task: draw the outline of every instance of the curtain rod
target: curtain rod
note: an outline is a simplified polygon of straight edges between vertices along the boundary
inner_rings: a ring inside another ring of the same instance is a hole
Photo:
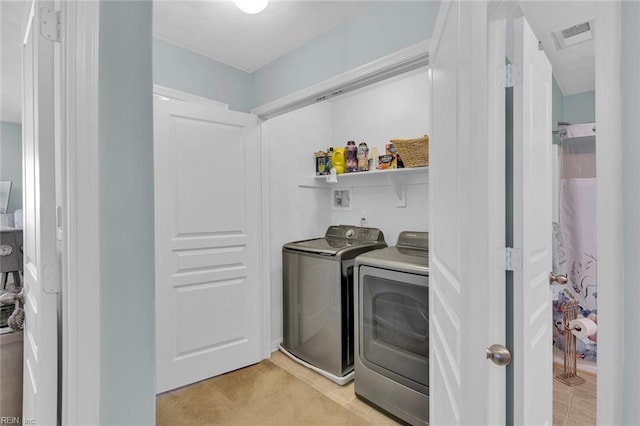
[[[563,135],[561,134],[566,133],[566,130],[564,129],[559,129],[557,130],[553,130],[552,133],[554,135],[558,134],[559,135]],[[571,124],[570,122],[558,121],[557,124],[558,127],[565,126],[570,126]]]
[[[554,130],[552,131],[552,135],[558,135],[561,137],[556,141],[555,139],[552,143],[555,145],[561,145],[562,143],[562,136],[567,134],[566,133],[566,129],[557,129],[559,130]],[[558,121],[557,124],[560,127],[565,127],[570,126],[573,124],[569,122],[566,122]],[[594,122],[593,130],[594,134],[596,131],[596,126]],[[592,122],[587,122],[585,123],[578,123],[581,124],[589,124]]]

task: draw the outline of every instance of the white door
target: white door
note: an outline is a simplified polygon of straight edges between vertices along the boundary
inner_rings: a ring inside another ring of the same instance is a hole
[[[551,240],[552,236],[552,133],[551,116],[552,94],[552,75],[551,66],[544,52],[538,49],[538,41],[524,18],[517,18],[514,23],[514,64],[521,69],[521,80],[514,85],[514,247],[522,252],[522,268],[514,272],[513,328],[514,334],[512,353],[514,377],[514,420],[517,425],[524,423],[542,425],[552,423],[552,306],[549,278],[552,262]]]
[[[53,2],[36,1],[33,5],[25,38],[23,58],[23,154],[24,196],[23,200],[24,220],[24,291],[25,297],[23,411],[24,418],[41,425],[57,424],[58,345],[57,302],[60,283],[56,244],[55,201],[55,174],[54,75],[54,42],[44,38],[39,30],[40,15],[44,8],[53,9]]]
[[[154,135],[156,271],[157,391],[163,392],[258,362],[260,358],[261,285],[259,281],[260,159],[257,118],[252,115],[199,104],[156,98],[154,105]]]
[[[496,132],[495,120],[504,123],[504,88],[502,88],[502,109],[495,106],[501,100],[489,95],[497,89],[494,75],[489,73],[487,2],[454,2],[442,2],[439,20],[441,27],[431,54],[433,86],[433,136],[430,140],[430,307],[430,424],[503,424],[505,420],[505,369],[486,360],[486,348],[495,343],[505,345],[504,291],[505,271],[498,268],[497,256],[504,243],[505,214],[504,207],[504,147],[499,145],[499,139],[488,136]]]
[[[498,76],[504,73],[505,25],[488,24],[487,2],[442,2],[439,20],[441,30],[436,35],[432,53],[433,97],[433,137],[430,141],[430,314],[430,423],[435,424],[504,424],[507,419],[505,367],[497,365],[486,359],[487,348],[494,344],[506,345],[505,268],[505,142],[504,89]],[[515,246],[522,254],[522,269],[515,273],[515,299],[523,302],[514,307],[514,334],[525,339],[530,353],[523,355],[522,342],[517,339],[512,349],[515,381],[514,424],[543,424],[550,418],[551,378],[551,343],[543,336],[551,327],[549,298],[544,301],[544,291],[548,292],[548,281],[543,288],[551,263],[549,255],[551,212],[550,159],[551,142],[550,109],[550,74],[530,76],[535,66],[528,64],[533,54],[528,46],[528,54],[518,56],[523,75],[514,106],[514,116],[527,117],[528,128],[516,131],[529,137],[515,136],[516,154],[528,168],[524,174],[516,164],[514,220],[516,231]],[[516,40],[516,51],[531,41]],[[533,374],[547,376],[534,379]]]

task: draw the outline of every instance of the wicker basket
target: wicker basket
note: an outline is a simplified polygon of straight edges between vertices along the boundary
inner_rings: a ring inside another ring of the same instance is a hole
[[[389,140],[396,148],[404,164],[405,168],[428,166],[429,164],[429,139],[427,135],[423,136],[424,137],[409,139],[395,139]]]

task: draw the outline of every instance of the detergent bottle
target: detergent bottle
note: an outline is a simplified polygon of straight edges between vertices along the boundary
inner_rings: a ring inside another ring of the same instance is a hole
[[[371,150],[369,154],[369,170],[377,170],[378,168],[379,154],[378,148],[374,146]]]
[[[357,147],[354,141],[348,141],[345,150],[345,160],[346,172],[351,173],[349,172],[354,172],[358,171],[357,152]]]
[[[342,148],[332,147],[331,160],[332,168],[336,170],[336,174],[341,174],[345,172],[345,150],[346,149]]]
[[[369,171],[369,165],[368,156],[369,150],[366,143],[364,141],[358,145],[357,154],[357,165],[358,171]]]

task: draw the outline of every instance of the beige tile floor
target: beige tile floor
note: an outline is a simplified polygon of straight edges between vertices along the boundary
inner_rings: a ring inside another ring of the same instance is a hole
[[[277,351],[272,354],[270,360],[276,365],[284,369],[308,384],[323,394],[361,417],[371,425],[375,425],[384,426],[401,424],[371,406],[356,398],[354,390],[354,383],[353,381],[343,386],[338,385],[319,374],[295,362],[281,352]]]
[[[597,377],[589,373],[578,372],[578,376],[585,378],[585,383],[574,387],[570,387],[554,379],[553,388],[554,399],[553,414],[553,424],[560,426],[581,426],[596,425],[596,405]],[[558,364],[554,364],[554,377],[562,373],[562,366]]]
[[[315,372],[297,363],[279,351],[273,353],[270,360],[275,364],[307,383],[331,399],[359,415],[372,425],[398,425],[399,423],[378,410],[356,398],[354,391],[354,385],[353,381],[343,386],[338,385]],[[554,379],[553,388],[554,393],[553,424],[559,426],[581,426],[596,425],[596,376],[586,373],[579,372],[579,376],[585,379],[585,383],[574,387],[570,387]],[[554,364],[554,377],[562,372],[562,367],[558,364]]]

